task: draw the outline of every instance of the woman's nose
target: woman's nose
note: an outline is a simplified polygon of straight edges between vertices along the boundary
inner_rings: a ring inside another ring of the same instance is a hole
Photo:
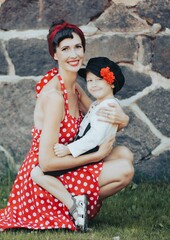
[[[71,57],[77,57],[77,53],[75,49],[72,49],[70,55],[71,53]]]

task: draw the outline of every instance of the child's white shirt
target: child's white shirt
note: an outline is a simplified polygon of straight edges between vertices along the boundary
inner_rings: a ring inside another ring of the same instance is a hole
[[[102,107],[109,107],[107,103],[113,103],[119,105],[118,99],[114,98],[110,99],[107,99],[98,104],[97,101],[93,102],[90,107],[89,110],[82,121],[80,125],[78,136],[81,137],[81,138],[67,145],[71,153],[74,157],[76,157],[84,153],[93,148],[102,144],[108,137],[115,136],[117,131],[118,125],[116,124],[112,124],[107,122],[99,121],[99,116],[96,115],[96,112]],[[83,135],[86,128],[89,123],[90,123],[91,127],[83,137]],[[112,111],[113,108],[110,107]]]

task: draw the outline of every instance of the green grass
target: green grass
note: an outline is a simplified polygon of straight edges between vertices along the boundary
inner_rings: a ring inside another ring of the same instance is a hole
[[[128,187],[114,196],[106,200],[100,213],[95,220],[91,221],[88,226],[93,230],[86,233],[77,233],[61,230],[36,231],[22,230],[11,230],[0,233],[0,240],[72,240],[112,240],[118,235],[120,240],[170,240],[170,185],[167,183],[157,183],[153,184],[142,183],[138,185],[133,184]],[[0,185],[0,208],[5,207],[10,188],[9,186]]]

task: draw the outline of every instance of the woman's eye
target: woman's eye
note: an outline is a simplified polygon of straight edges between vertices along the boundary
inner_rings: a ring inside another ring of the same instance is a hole
[[[76,47],[78,48],[82,48],[82,45],[77,45]]]
[[[63,48],[62,51],[67,51],[69,49],[67,48]]]

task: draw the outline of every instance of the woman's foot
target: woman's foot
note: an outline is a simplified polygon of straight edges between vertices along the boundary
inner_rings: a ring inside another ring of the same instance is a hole
[[[88,221],[87,216],[87,196],[85,195],[79,195],[77,196],[76,196],[72,198],[74,202],[74,203],[71,209],[70,210],[70,214],[74,217],[75,221],[75,224],[77,228],[81,231],[87,231],[87,219]]]

